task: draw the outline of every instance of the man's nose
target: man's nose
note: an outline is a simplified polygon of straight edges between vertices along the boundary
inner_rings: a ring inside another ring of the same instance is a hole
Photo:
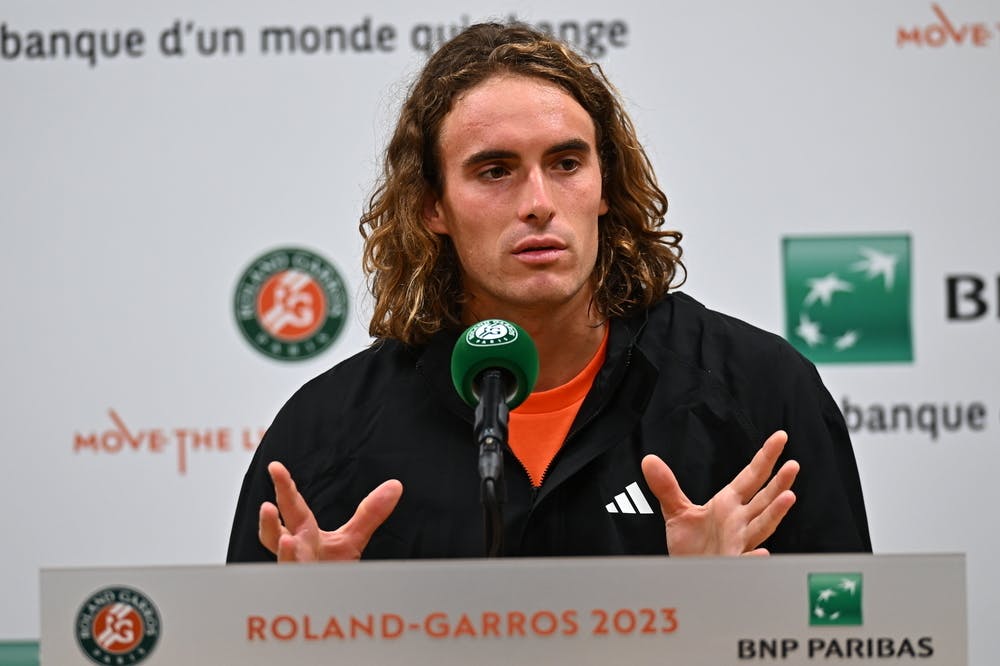
[[[545,176],[543,169],[539,168],[529,170],[524,186],[519,214],[520,219],[528,222],[544,224],[552,218],[555,212],[550,190],[550,184]]]

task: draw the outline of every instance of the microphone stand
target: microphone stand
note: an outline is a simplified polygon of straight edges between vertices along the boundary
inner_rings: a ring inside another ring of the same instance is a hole
[[[475,410],[474,436],[479,448],[479,470],[481,481],[481,500],[483,504],[485,545],[487,557],[498,557],[503,551],[504,527],[502,505],[506,499],[506,494],[503,476],[503,450],[507,442],[509,412],[506,400],[507,394],[506,388],[511,377],[508,373],[499,369],[487,369],[478,376],[479,401]]]

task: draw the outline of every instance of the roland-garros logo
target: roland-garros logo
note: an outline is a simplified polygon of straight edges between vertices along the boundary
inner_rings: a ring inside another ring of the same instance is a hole
[[[261,353],[278,360],[304,360],[315,356],[328,348],[338,337],[346,320],[348,300],[343,279],[332,264],[314,252],[298,248],[280,248],[256,258],[240,277],[235,291],[234,308],[238,327],[245,338]]]
[[[78,611],[75,621],[75,633],[80,650],[96,664],[138,664],[150,655],[159,639],[162,627],[158,610],[151,600],[139,591],[128,587],[119,586],[103,588],[92,594]]]
[[[500,320],[484,320],[467,333],[467,342],[472,345],[484,347],[508,344],[515,341],[518,336],[517,329],[506,321]]]

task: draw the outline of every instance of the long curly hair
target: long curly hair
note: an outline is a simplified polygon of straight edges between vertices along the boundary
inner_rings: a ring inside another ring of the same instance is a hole
[[[659,187],[650,162],[614,88],[596,63],[587,62],[562,42],[522,24],[485,23],[470,26],[433,53],[410,90],[385,155],[384,172],[359,223],[364,242],[363,266],[375,304],[369,332],[375,338],[393,338],[412,345],[421,344],[440,329],[461,327],[463,295],[460,261],[449,237],[430,232],[422,214],[429,194],[442,195],[443,187],[437,144],[441,125],[457,96],[496,74],[513,74],[536,77],[563,87],[593,118],[608,212],[599,219],[599,250],[593,273],[594,299],[592,306],[602,318],[622,316],[658,301],[671,287],[684,282],[680,231],[662,230],[668,199]]]

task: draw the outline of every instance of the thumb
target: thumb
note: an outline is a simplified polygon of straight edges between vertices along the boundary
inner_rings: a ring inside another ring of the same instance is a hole
[[[397,505],[403,490],[402,484],[397,480],[392,479],[384,482],[377,487],[363,499],[352,517],[339,531],[352,542],[359,552],[364,550],[376,529],[387,519]]]
[[[692,505],[690,501],[680,488],[675,476],[669,466],[656,455],[651,454],[644,457],[641,463],[641,468],[647,484],[660,503],[664,518],[668,519],[684,511]]]
[[[753,550],[745,552],[740,555],[743,557],[765,557],[770,555],[769,549],[764,548],[758,548]]]

